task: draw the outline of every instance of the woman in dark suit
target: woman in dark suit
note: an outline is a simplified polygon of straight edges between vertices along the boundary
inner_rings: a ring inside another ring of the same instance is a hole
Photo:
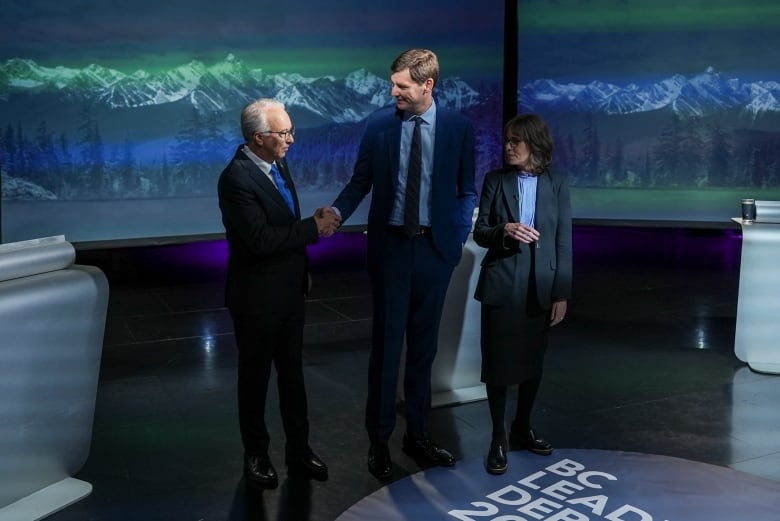
[[[477,244],[488,249],[483,260],[475,296],[481,303],[481,335],[482,367],[481,380],[485,383],[493,428],[486,468],[490,474],[503,474],[507,468],[506,454],[508,447],[505,425],[506,394],[509,385],[518,384],[517,408],[508,438],[511,445],[545,455],[553,453],[551,445],[537,436],[530,423],[530,414],[540,383],[549,327],[559,324],[566,314],[572,279],[571,216],[568,179],[550,169],[553,145],[549,130],[541,118],[532,114],[519,114],[504,126],[504,168],[486,173],[473,235]]]

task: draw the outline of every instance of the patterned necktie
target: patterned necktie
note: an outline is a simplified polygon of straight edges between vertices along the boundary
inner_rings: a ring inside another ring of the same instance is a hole
[[[419,210],[422,161],[421,124],[423,119],[418,116],[411,117],[415,124],[411,143],[407,176],[406,193],[404,212],[404,230],[406,235],[410,237],[416,235],[419,231]]]
[[[274,162],[271,166],[271,172],[280,194],[285,201],[292,214],[295,215],[295,211],[294,204],[291,192],[277,167]]]

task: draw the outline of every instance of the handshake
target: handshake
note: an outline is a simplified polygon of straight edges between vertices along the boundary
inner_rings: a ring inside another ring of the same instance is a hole
[[[341,217],[337,210],[332,207],[321,207],[316,210],[313,216],[317,226],[318,232],[321,237],[329,237],[333,235],[341,225]]]

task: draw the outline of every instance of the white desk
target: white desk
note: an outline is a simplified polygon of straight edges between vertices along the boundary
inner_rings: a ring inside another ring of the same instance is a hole
[[[37,521],[85,497],[93,490],[90,484],[72,477],[83,466],[89,453],[108,298],[108,283],[102,272],[94,267],[73,265],[75,251],[62,236],[0,245],[0,327],[3,337],[0,349],[0,521]]]
[[[741,225],[743,238],[742,245],[735,339],[735,353],[738,359],[748,364],[752,370],[763,373],[780,374],[780,202],[768,201],[756,201],[757,213],[756,220],[752,223],[745,223],[739,218],[731,219]]]

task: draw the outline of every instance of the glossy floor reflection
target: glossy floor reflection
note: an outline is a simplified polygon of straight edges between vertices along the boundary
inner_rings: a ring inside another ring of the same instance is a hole
[[[99,265],[110,278],[111,294],[90,457],[78,477],[94,486],[91,496],[50,517],[51,521],[126,520],[260,520],[331,521],[353,504],[383,485],[366,471],[367,441],[362,427],[370,322],[370,299],[359,234],[349,234],[331,245],[314,247],[314,293],[308,305],[305,360],[313,448],[331,467],[327,483],[285,479],[282,437],[272,440],[272,457],[283,478],[278,490],[257,493],[247,488],[241,476],[241,450],[235,410],[236,355],[229,316],[222,306],[224,244],[80,252],[78,263]],[[780,377],[753,373],[734,356],[733,347],[741,240],[736,229],[719,231],[582,227],[575,230],[575,292],[566,322],[554,331],[535,417],[535,428],[557,447],[630,451],[678,457],[724,466],[780,482]],[[460,459],[484,457],[491,429],[485,401],[434,409],[432,435]],[[420,469],[401,452],[399,428],[391,441],[396,480]],[[268,421],[275,432],[281,432],[274,389]]]

